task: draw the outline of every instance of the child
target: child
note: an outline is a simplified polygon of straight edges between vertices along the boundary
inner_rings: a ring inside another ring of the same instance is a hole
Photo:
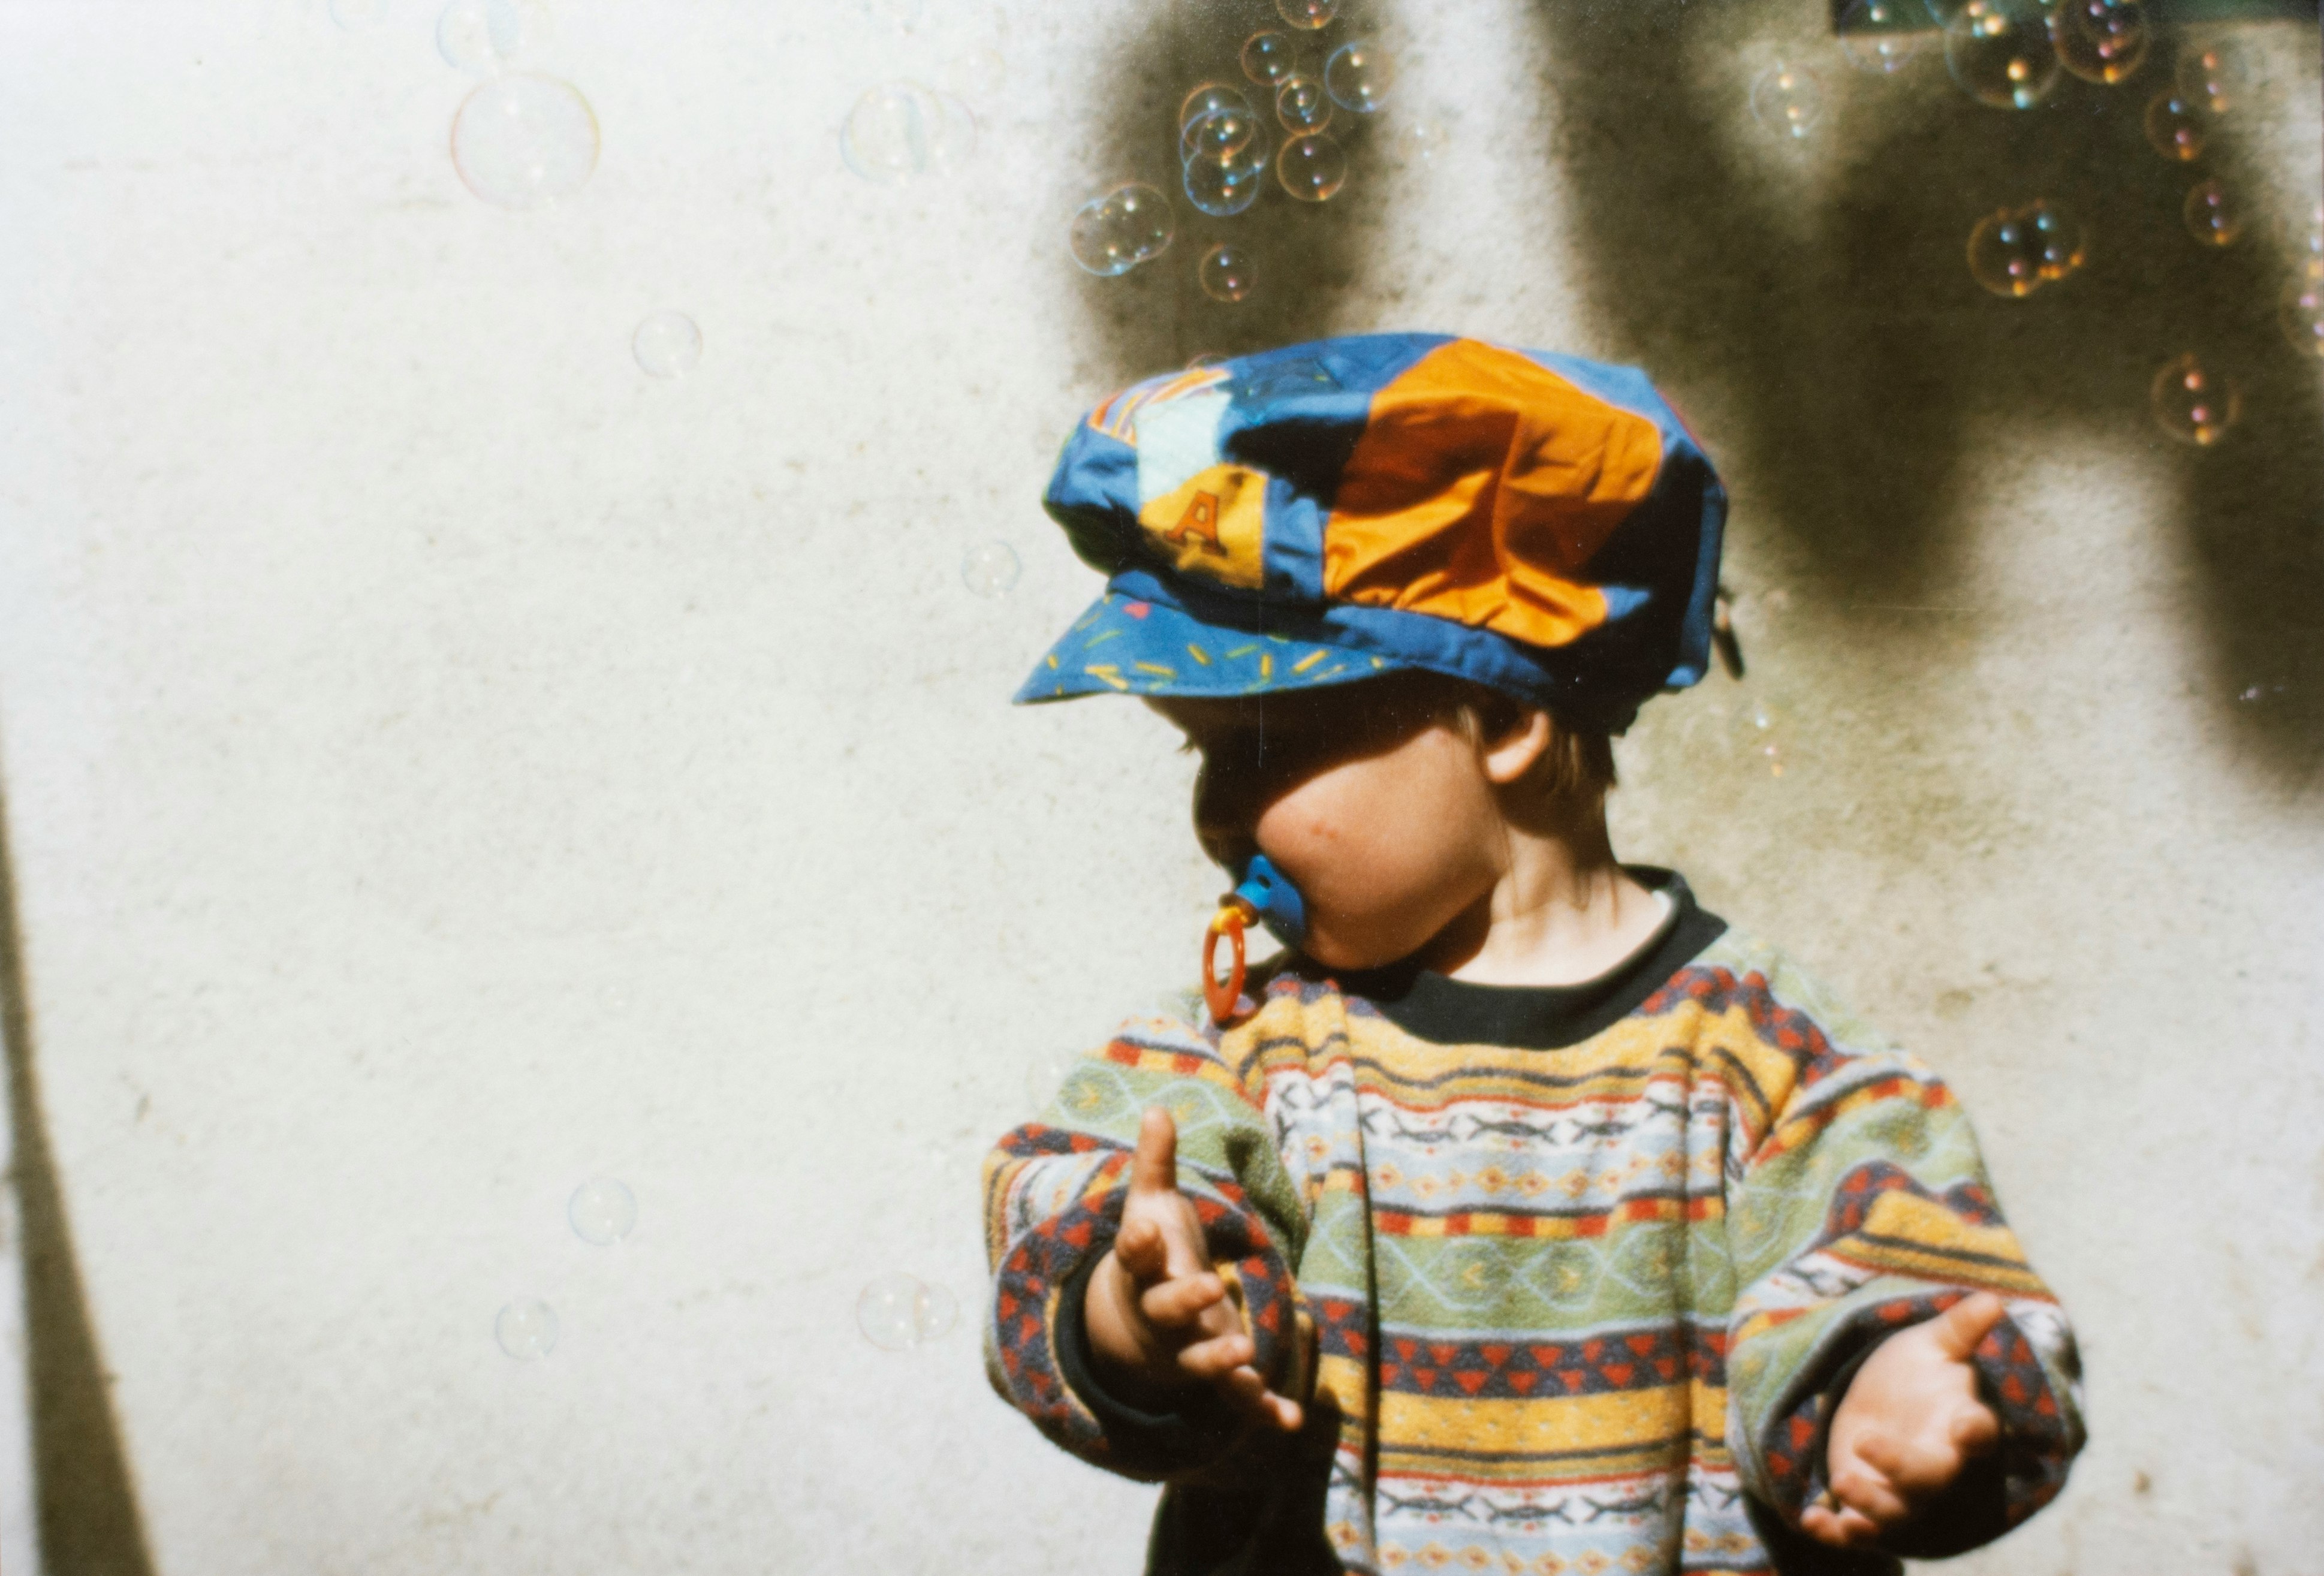
[[[1185,1009],[1134,1020],[1078,1065],[1043,1119],[1011,1132],[986,1165],[986,1232],[997,1284],[985,1336],[994,1386],[1063,1447],[1119,1473],[1166,1481],[1147,1566],[1162,1573],[1882,1571],[1987,1542],[2054,1496],[2083,1437],[2071,1332],[1996,1209],[1965,1115],[1935,1075],[1844,1013],[1789,961],[1700,908],[1677,874],[1614,862],[1602,815],[1615,733],[1650,695],[1701,677],[1709,645],[1725,497],[1687,429],[1636,372],[1445,337],[1394,334],[1296,346],[1143,383],[1099,406],[1066,443],[1046,505],[1110,586],[1037,668],[1019,701],[1111,691],[1145,696],[1202,756],[1194,825],[1204,851],[1240,877],[1258,854],[1305,900],[1304,929],[1223,1013]]]

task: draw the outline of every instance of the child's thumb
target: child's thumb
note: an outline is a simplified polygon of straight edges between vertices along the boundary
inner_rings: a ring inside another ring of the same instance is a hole
[[[1950,1306],[1936,1322],[1936,1337],[1945,1355],[1956,1360],[1967,1360],[2007,1312],[2002,1298],[1990,1292],[1979,1292]]]
[[[1167,1110],[1157,1106],[1144,1111],[1137,1147],[1132,1157],[1130,1185],[1133,1192],[1176,1192],[1176,1134],[1174,1122]]]

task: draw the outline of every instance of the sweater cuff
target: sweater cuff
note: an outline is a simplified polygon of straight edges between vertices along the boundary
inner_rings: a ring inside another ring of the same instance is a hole
[[[1106,1390],[1096,1377],[1096,1363],[1084,1313],[1087,1286],[1100,1260],[1093,1258],[1078,1267],[1065,1282],[1055,1320],[1056,1351],[1062,1378],[1093,1415],[1110,1447],[1110,1457],[1124,1470],[1143,1476],[1167,1476],[1198,1466],[1224,1452],[1240,1435],[1240,1422],[1209,1388],[1189,1388],[1173,1410],[1150,1412]]]

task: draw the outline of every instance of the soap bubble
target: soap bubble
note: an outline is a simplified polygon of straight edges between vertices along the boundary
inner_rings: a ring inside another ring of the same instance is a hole
[[[1277,116],[1286,131],[1295,135],[1323,130],[1329,124],[1333,115],[1333,101],[1323,84],[1313,79],[1295,77],[1286,79],[1278,88],[1276,102]]]
[[[599,1246],[612,1245],[624,1239],[635,1226],[638,1212],[635,1199],[630,1189],[617,1179],[595,1178],[582,1184],[569,1198],[567,1215],[572,1229],[584,1241]]]
[[[1277,8],[1283,20],[1291,26],[1305,31],[1320,30],[1333,21],[1337,10],[1337,0],[1277,0]]]
[[[1400,119],[1395,127],[1390,144],[1402,162],[1434,163],[1442,158],[1450,145],[1450,129],[1443,120],[1425,116],[1415,119]]]
[[[525,1360],[547,1356],[553,1349],[558,1337],[558,1323],[553,1310],[541,1301],[528,1299],[511,1303],[499,1311],[493,1330],[498,1343],[508,1357]]]
[[[450,65],[467,70],[490,71],[518,52],[522,41],[524,18],[512,0],[451,0],[438,18],[436,36],[438,51]]]
[[[451,147],[456,168],[465,184],[479,198],[502,207],[524,210],[577,192],[595,169],[599,143],[597,124],[587,101],[568,83],[540,76],[518,74],[502,77],[478,87],[462,104],[452,128]]]
[[[842,130],[842,154],[847,168],[862,179],[881,184],[900,184],[924,175],[946,173],[962,166],[975,149],[975,118],[958,99],[917,83],[900,80],[871,88],[857,99]]]
[[[2218,441],[2234,425],[2241,414],[2241,391],[2233,378],[2215,369],[2198,355],[2187,354],[2169,363],[2156,375],[2151,390],[2152,410],[2158,424],[2169,436],[2189,444],[2207,447]]]
[[[352,32],[365,31],[377,26],[385,20],[389,7],[389,0],[331,0],[328,8],[332,18],[342,29]]]
[[[2151,101],[2144,116],[2144,126],[2149,143],[2166,158],[2185,163],[2200,157],[2208,137],[2204,118],[2189,102],[2166,91]]]
[[[1333,101],[1351,113],[1374,114],[1384,106],[1394,86],[1393,59],[1377,41],[1358,40],[1342,45],[1327,59],[1323,80]]]
[[[1259,123],[1256,115],[1231,106],[1207,113],[1187,125],[1182,133],[1181,150],[1182,161],[1200,158],[1225,161],[1244,151],[1259,133]]]
[[[643,318],[633,334],[632,350],[639,365],[650,375],[667,379],[684,375],[699,364],[704,341],[697,325],[687,314],[667,309]]]
[[[1270,150],[1264,137],[1255,136],[1242,151],[1228,158],[1189,160],[1183,168],[1183,188],[1190,202],[1199,210],[1213,217],[1230,217],[1246,210],[1258,199]]]
[[[1949,69],[1959,85],[1980,102],[1999,108],[2028,109],[2046,97],[2061,74],[2061,65],[2049,30],[2047,13],[2041,0],[1968,0],[1945,28],[1945,50]]]
[[[948,60],[939,76],[945,90],[963,99],[988,99],[998,94],[1006,82],[1007,71],[1005,58],[995,49],[978,46]]]
[[[1333,197],[1343,185],[1347,171],[1347,159],[1339,143],[1327,133],[1315,133],[1287,142],[1277,160],[1277,178],[1289,195],[1305,201],[1322,202]]]
[[[1246,250],[1228,244],[1213,245],[1203,257],[1198,271],[1199,281],[1205,294],[1216,300],[1228,303],[1240,302],[1250,294],[1254,283],[1253,259]]]
[[[1055,1098],[1079,1059],[1074,1052],[1046,1050],[1035,1054],[1026,1068],[1026,1089],[1032,1109],[1037,1112],[1045,1110]],[[1214,355],[1209,364],[1215,364],[1220,358]],[[1187,370],[1194,370],[1195,364],[1190,361]]]
[[[2103,85],[2119,83],[2134,74],[2144,60],[2153,39],[2152,30],[2140,0],[2062,0],[2050,15],[2049,31],[2061,67],[2079,78]]]
[[[944,1287],[928,1285],[908,1274],[896,1273],[878,1277],[863,1287],[856,1304],[856,1323],[868,1341],[883,1350],[900,1352],[948,1333],[958,1317],[957,1300]]]
[[[2065,209],[2045,200],[2003,210],[1983,217],[1972,230],[1968,247],[1969,268],[1978,284],[1995,295],[2021,299],[2047,283],[2060,281],[2079,269],[2086,257],[2083,227]]]
[[[1076,212],[1069,228],[1069,245],[1075,262],[1087,272],[1103,277],[1117,276],[1166,251],[1175,235],[1175,216],[1167,198],[1157,189],[1141,183],[1127,183],[1090,200]]]
[[[1257,112],[1250,99],[1240,90],[1226,83],[1213,81],[1201,84],[1188,92],[1180,104],[1178,122],[1182,134],[1206,116],[1230,110],[1256,117]]]
[[[1822,115],[1824,102],[1821,84],[1813,72],[1803,67],[1779,62],[1761,73],[1751,87],[1749,105],[1755,119],[1766,129],[1797,138],[1805,136]]]
[[[1869,71],[1891,75],[1902,69],[1919,55],[1926,38],[1920,32],[1911,31],[1903,9],[1913,0],[1853,0],[1841,19],[1840,36],[1843,50],[1853,63]]]
[[[2189,230],[2199,242],[2217,247],[2229,246],[2242,235],[2246,219],[2243,204],[2218,179],[2207,179],[2190,189],[2181,210]]]
[[[1287,35],[1269,31],[1253,33],[1245,42],[1240,52],[1240,63],[1245,73],[1253,82],[1265,86],[1276,85],[1296,71],[1296,47]]]
[[[2301,352],[2324,359],[2324,260],[2312,256],[2302,261],[2282,294],[2280,310],[2280,322],[2290,342]]]
[[[996,598],[1005,594],[1017,584],[1020,574],[1020,562],[1013,548],[1005,541],[993,540],[971,548],[964,557],[961,572],[964,583],[970,591],[982,597]]]
[[[2190,50],[2180,57],[2175,76],[2179,97],[2200,111],[2215,116],[2227,114],[2249,94],[2253,79],[2251,66],[2241,46],[2222,39],[2200,49]]]

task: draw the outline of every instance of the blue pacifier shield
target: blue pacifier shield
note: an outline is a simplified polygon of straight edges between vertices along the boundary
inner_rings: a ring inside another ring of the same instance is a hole
[[[1249,903],[1269,932],[1286,946],[1297,947],[1305,935],[1305,903],[1295,886],[1263,855],[1254,855],[1243,869],[1235,887],[1235,896]]]

